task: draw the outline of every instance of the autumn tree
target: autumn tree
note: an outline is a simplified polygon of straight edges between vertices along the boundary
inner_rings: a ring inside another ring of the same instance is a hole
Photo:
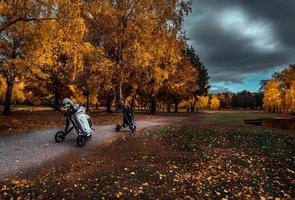
[[[198,72],[203,66],[195,67],[201,63],[194,65],[183,51],[187,47],[186,39],[183,29],[183,19],[190,11],[191,0],[157,0],[153,1],[145,0],[117,0],[113,1],[97,0],[81,1],[53,0],[43,1],[35,0],[29,1],[9,0],[1,2],[0,11],[1,17],[0,26],[0,72],[5,82],[5,113],[9,113],[13,90],[15,82],[22,83],[28,98],[36,102],[39,98],[48,98],[54,101],[55,106],[58,110],[61,99],[66,96],[86,104],[88,110],[90,104],[99,102],[107,106],[109,112],[115,96],[117,104],[123,99],[130,101],[133,106],[137,102],[149,103],[151,112],[156,112],[157,102],[161,92],[168,94],[177,111],[178,105],[182,100],[193,99],[193,94],[198,88]]]
[[[292,103],[292,89],[293,91],[292,84],[294,80],[295,82],[295,64],[291,65],[287,68],[282,71],[283,72],[278,73],[274,73],[273,76],[274,80],[277,80],[280,84],[281,93],[282,101],[283,104],[282,107],[288,110],[292,110],[290,111],[293,112]]]
[[[160,90],[165,82],[167,88],[169,88],[168,84],[172,85],[174,80],[176,81],[175,77],[176,73],[180,73],[182,72],[177,70],[181,68],[180,63],[182,58],[181,51],[181,44],[175,36],[168,37],[167,35],[163,35],[161,40],[154,40],[158,42],[156,42],[153,47],[154,52],[150,52],[153,58],[148,65],[144,67],[144,69],[137,71],[138,77],[141,77],[137,81],[138,90],[143,94],[149,98],[150,104],[150,109],[152,113],[156,111],[157,103],[157,98],[159,90]],[[188,76],[187,79],[190,80],[190,76]],[[180,79],[183,80],[185,83],[185,79]],[[173,103],[177,100],[173,99],[175,100]]]
[[[61,24],[61,20],[64,20],[64,25],[67,26],[69,20],[74,21],[74,14],[78,10],[77,6],[81,5],[77,2],[75,7],[71,6],[71,1],[55,0],[42,1],[36,0],[29,1],[13,0],[8,0],[6,1],[1,1],[0,12],[0,47],[1,61],[0,72],[6,80],[7,89],[5,99],[4,114],[9,114],[10,110],[11,98],[15,80],[21,80],[27,70],[31,68],[31,65],[36,65],[36,55],[42,55],[37,50],[45,46],[44,43],[48,34],[51,30],[51,22],[55,22]],[[56,22],[58,18],[60,21]],[[49,25],[43,26],[48,23]]]
[[[219,109],[220,107],[220,102],[216,95],[212,95],[211,99],[210,100],[210,109],[215,110]]]
[[[28,77],[28,82],[27,91],[35,94],[34,97],[44,97],[52,99],[56,109],[59,109],[61,99],[66,96],[70,97],[71,93],[70,86],[72,84],[83,67],[83,52],[87,47],[87,43],[84,42],[84,36],[86,29],[83,18],[81,16],[81,11],[79,2],[58,1],[57,5],[58,9],[55,14],[59,19],[55,21],[45,22],[40,26],[39,30],[43,33],[41,43],[41,47],[36,50],[32,59],[35,61],[35,65],[30,68],[30,73]]]
[[[107,56],[114,64],[115,72],[113,76],[113,83],[116,93],[116,103],[120,102],[122,98],[122,90],[127,85],[133,95],[137,91],[148,94],[151,98],[151,107],[155,109],[155,100],[157,92],[167,77],[167,73],[173,70],[173,65],[178,62],[177,55],[173,52],[179,51],[179,47],[175,48],[173,40],[178,40],[178,33],[180,36],[181,27],[184,15],[189,11],[189,2],[172,0],[166,1],[160,0],[154,1],[142,0],[144,1],[119,0],[114,1],[92,1],[92,9],[85,15],[85,19],[90,30],[88,36],[90,43],[97,47],[104,47]],[[151,86],[147,90],[138,87],[144,83]],[[131,80],[132,84],[128,84]]]
[[[292,65],[291,65],[287,68],[283,70],[283,71],[279,73],[275,73],[273,74],[273,78],[281,83],[282,90],[289,89],[291,86],[292,81],[294,81],[295,79],[295,64],[294,64]]]
[[[285,91],[284,102],[285,107],[288,109],[290,109],[293,114],[295,113],[295,80],[291,81],[290,82],[290,88]]]
[[[197,72],[195,68],[193,68],[193,67],[184,55],[183,54],[183,58],[176,68],[174,73],[170,75],[168,79],[164,82],[163,87],[159,90],[161,91],[162,89],[162,95],[164,95],[164,99],[166,96],[166,102],[168,99],[168,106],[170,105],[171,101],[174,103],[174,112],[178,112],[178,107],[180,103],[181,102],[188,99],[193,96],[193,92],[198,89],[195,83],[195,77],[197,76]]]
[[[196,103],[197,111],[200,111],[198,110],[203,109],[208,108],[209,104],[209,96],[199,96],[197,97],[198,99]]]
[[[26,99],[26,95],[24,91],[24,82],[16,79],[15,82],[12,93],[12,96],[11,101],[14,102],[23,103]],[[7,87],[6,82],[1,76],[0,78],[0,104],[3,104],[5,99],[6,87]]]
[[[264,88],[264,99],[263,97],[264,107],[265,109],[271,112],[279,112],[279,109],[280,111],[282,105],[282,101],[280,87],[281,87],[279,82],[275,80],[271,80],[267,82]]]
[[[57,20],[56,16],[52,16],[52,6],[55,4],[53,3],[57,0],[49,0],[45,2],[37,0],[28,1],[18,0],[1,0],[0,3],[0,12],[1,16],[0,23],[0,33],[7,30],[12,26],[13,26],[18,23],[28,22],[29,23],[37,23],[35,22],[40,21]]]
[[[15,84],[15,80],[21,80],[24,74],[28,68],[29,61],[29,57],[32,55],[35,48],[38,44],[39,31],[38,30],[39,26],[37,22],[28,23],[24,20],[20,21],[17,23],[13,23],[8,26],[9,21],[22,16],[36,17],[41,15],[45,15],[48,13],[42,10],[40,5],[33,1],[23,1],[18,0],[14,1],[1,1],[0,15],[1,21],[0,44],[0,74],[2,74],[5,80],[6,84],[6,88],[4,104],[4,114],[10,114],[11,106],[11,102],[13,90]]]
[[[86,107],[87,111],[89,111],[90,101],[93,103],[98,103],[98,94],[103,93],[106,89],[111,87],[111,79],[113,71],[113,65],[111,61],[106,58],[103,49],[95,48],[91,44],[85,45],[84,52],[82,69],[78,71],[78,74],[76,78],[73,86],[75,95],[73,96],[83,96],[85,97]]]
[[[3,104],[4,102],[6,90],[6,82],[0,75],[0,104]]]
[[[124,73],[123,73],[126,69],[126,57],[125,50],[131,47],[137,36],[136,27],[138,28],[137,23],[141,22],[134,23],[138,18],[140,10],[140,3],[136,1],[129,1],[117,0],[115,1],[91,1],[92,9],[87,10],[85,14],[84,12],[84,17],[90,30],[87,36],[87,38],[91,44],[96,47],[104,47],[107,56],[114,63],[115,73],[112,79],[115,88],[116,94],[116,100],[118,104],[121,100],[122,96],[122,86],[124,77]]]
[[[181,33],[182,27],[183,18],[190,10],[190,6],[189,2],[185,1],[159,1],[154,8],[157,10],[151,12],[158,14],[158,19],[151,29],[153,31],[149,33],[149,43],[145,43],[145,49],[148,49],[148,55],[150,55],[150,61],[147,66],[148,70],[146,75],[147,79],[147,83],[149,84],[148,93],[150,97],[151,112],[155,112],[156,105],[157,105],[155,96],[165,81],[169,80],[170,74],[173,78],[173,73],[177,73],[181,72],[176,70],[179,63],[184,58],[182,50],[186,47],[185,40]],[[174,98],[174,102],[176,105],[176,112],[179,99]],[[156,17],[154,13],[151,17],[153,19]],[[148,48],[149,44],[153,46],[153,48]],[[189,81],[191,76],[187,76]],[[167,27],[167,23],[171,25]],[[186,64],[185,66],[190,66]]]
[[[232,107],[232,99],[234,95],[235,94],[228,92],[223,93],[217,94],[217,96],[220,101],[220,108],[222,108],[227,109]]]
[[[295,80],[295,66],[294,64],[289,66],[289,68],[287,68],[280,72],[277,72],[272,75],[273,79],[269,81],[264,81],[264,87],[261,88],[264,89],[264,96],[263,100],[264,108],[268,110],[268,111],[275,112],[281,111],[281,109],[291,110],[292,113],[293,111],[293,83]]]

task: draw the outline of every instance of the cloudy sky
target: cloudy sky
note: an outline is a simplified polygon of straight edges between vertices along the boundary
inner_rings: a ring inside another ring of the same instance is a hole
[[[279,71],[290,64],[295,62],[295,0],[193,0],[193,8],[192,13],[185,19],[185,28],[187,36],[190,40],[189,44],[194,47],[202,60],[207,67],[209,72],[212,88],[211,92],[222,91],[240,91],[246,89],[252,91],[258,91],[260,80],[269,79],[274,71]]]

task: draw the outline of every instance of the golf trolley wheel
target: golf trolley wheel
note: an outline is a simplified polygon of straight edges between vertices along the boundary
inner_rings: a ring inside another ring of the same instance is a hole
[[[65,133],[62,131],[58,131],[55,135],[55,141],[58,143],[62,142],[65,138]]]
[[[81,147],[84,146],[85,146],[85,145],[87,141],[87,136],[82,135],[78,135],[77,140],[76,138],[77,145]]]
[[[115,130],[116,128],[116,132],[119,132],[121,128],[122,127],[118,124],[117,123]]]
[[[91,133],[88,137],[87,135],[87,139],[89,142],[92,138],[92,135]]]
[[[135,126],[131,129],[132,133],[136,131],[137,127]]]

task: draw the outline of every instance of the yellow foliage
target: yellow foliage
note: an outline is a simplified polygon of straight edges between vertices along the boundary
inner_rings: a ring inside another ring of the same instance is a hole
[[[13,90],[12,96],[12,100],[19,102],[24,102],[26,98],[24,92],[24,86],[25,86],[24,82],[16,82],[14,87]]]
[[[6,90],[6,84],[4,78],[0,76],[0,103],[3,103],[5,98]]]
[[[218,96],[213,95],[210,101],[210,109],[216,110],[219,109],[220,105],[220,100],[216,97]]]
[[[207,96],[198,96],[197,100],[198,98],[198,100],[196,104],[197,108],[199,109],[203,109],[208,107],[209,103],[209,97]]]
[[[264,89],[264,96],[263,101],[264,105],[263,106],[266,110],[274,112],[279,110],[280,108],[281,110],[282,102],[282,97],[280,88],[281,88],[280,84],[278,81],[274,80],[271,80],[267,82]]]
[[[26,99],[26,97],[24,91],[24,86],[25,86],[24,82],[16,81],[12,92],[12,101],[14,102],[16,101],[20,103],[24,102]],[[0,77],[0,104],[1,102],[3,103],[5,98],[7,85],[4,79],[5,78]]]
[[[128,96],[125,100],[125,104],[130,105],[134,104],[134,106],[138,106],[139,105],[136,99],[137,98],[131,97],[133,96]]]
[[[77,102],[81,104],[86,105],[87,101],[87,97],[83,95],[81,90],[78,89],[75,85],[71,85],[70,88],[71,91],[73,95],[72,94],[71,99],[75,102]],[[90,106],[91,105],[95,105],[97,102],[96,93],[92,93],[94,94],[90,94],[89,99]]]
[[[291,109],[291,112],[295,112],[295,81],[291,81],[290,88],[285,91],[285,98],[284,96],[285,105],[287,109]]]
[[[55,98],[59,100],[65,96],[70,96],[80,103],[85,103],[88,96],[91,104],[96,103],[99,93],[112,92],[115,86],[130,85],[130,97],[126,101],[131,101],[131,97],[139,93],[149,96],[156,96],[158,91],[165,85],[167,91],[174,94],[177,98],[186,96],[182,99],[189,99],[192,91],[196,90],[196,69],[192,67],[188,61],[184,59],[183,50],[186,45],[182,32],[182,23],[185,11],[185,1],[180,8],[177,1],[155,1],[143,0],[134,2],[122,0],[115,1],[106,1],[96,0],[90,1],[58,0],[36,1],[9,1],[1,1],[0,8],[0,14],[5,21],[14,20],[16,16],[23,19],[5,29],[3,39],[0,39],[0,54],[15,51],[10,43],[21,44],[17,49],[19,55],[6,59],[1,66],[0,72],[7,78],[11,78],[10,82],[16,81],[13,90],[13,98],[22,101],[26,98],[30,100],[37,98]],[[24,20],[29,16],[35,18],[49,18],[53,20]],[[0,91],[0,98],[3,98],[5,91],[2,81]],[[29,93],[23,95],[24,85]],[[18,83],[17,79],[26,81]]]

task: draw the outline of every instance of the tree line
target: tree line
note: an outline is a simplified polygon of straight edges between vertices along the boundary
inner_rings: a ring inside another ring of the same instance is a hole
[[[206,109],[210,109],[214,110],[221,109],[233,109],[237,110],[242,109],[244,110],[249,109],[254,110],[259,109],[263,109],[263,93],[261,92],[252,92],[244,90],[244,91],[239,92],[235,93],[231,92],[218,93],[214,94],[210,94],[206,96],[198,96],[196,103],[196,107],[197,111],[199,110]]]
[[[225,109],[263,109],[269,112],[275,112],[273,113],[282,112],[288,112],[295,113],[295,63],[280,72],[277,72],[272,75],[272,79],[268,80],[262,80],[260,90],[256,92],[250,92],[245,90],[241,92],[235,93],[228,92],[224,93],[215,94],[220,103],[220,108]],[[203,108],[208,108],[208,101],[207,97],[200,98],[201,104]]]
[[[142,106],[149,107],[151,112],[155,112],[159,104],[165,104],[169,109],[173,103],[176,110],[181,103],[190,101],[190,107],[193,111],[197,102],[197,96],[207,95],[209,87],[209,77],[206,68],[192,47],[188,46],[183,26],[184,17],[191,11],[191,0],[83,0],[79,1],[65,0],[31,0],[27,1],[17,0],[1,0],[0,13],[0,100],[4,105],[4,114],[11,114],[11,104],[17,102],[24,102],[28,104],[39,104],[42,98],[51,99],[58,109],[61,101],[65,97],[70,97],[86,106],[89,111],[90,105],[102,105],[107,107],[107,111],[111,111],[111,106],[120,102],[127,103],[133,106]]]
[[[269,112],[275,112],[273,113],[282,112],[288,112],[295,113],[295,64],[291,64],[290,66],[280,72],[277,72],[272,75],[272,79],[268,80],[261,80],[261,87],[259,91],[255,92],[246,91],[246,90],[236,93],[229,92],[221,93],[216,94],[207,96],[199,96],[197,103],[197,109],[206,109],[211,107],[209,103],[209,99],[214,95],[219,102],[219,108],[224,109],[253,109],[263,109]]]

